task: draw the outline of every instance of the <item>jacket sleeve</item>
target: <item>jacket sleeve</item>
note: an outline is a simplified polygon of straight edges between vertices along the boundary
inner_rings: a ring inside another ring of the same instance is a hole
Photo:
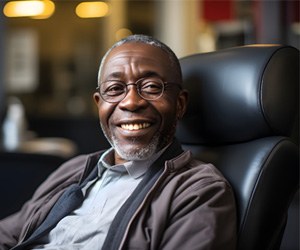
[[[20,217],[20,213],[16,213],[0,221],[0,249],[3,250],[9,249],[17,244],[18,240],[19,237],[18,237],[22,229],[22,225],[24,222]],[[19,221],[21,223],[15,223]],[[10,230],[13,228],[15,230]]]
[[[174,249],[193,249],[230,250],[236,248],[236,214],[234,197],[231,188],[226,182],[219,180],[207,180],[206,184],[200,183],[195,183],[180,194],[174,201],[170,213],[170,217],[163,235],[159,249],[169,250]]]

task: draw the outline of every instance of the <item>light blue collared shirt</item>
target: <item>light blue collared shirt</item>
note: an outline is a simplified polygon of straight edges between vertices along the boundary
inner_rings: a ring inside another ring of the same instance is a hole
[[[140,182],[145,173],[151,165],[163,152],[166,148],[153,156],[149,160],[141,161],[132,161],[117,165],[111,165],[114,158],[114,150],[111,148],[102,155],[98,162],[98,177],[86,184],[82,189],[83,194],[85,198],[81,206],[69,215],[63,218],[49,234],[40,241],[33,249],[59,249],[70,250],[81,249],[79,250],[101,249],[112,221],[120,208]]]

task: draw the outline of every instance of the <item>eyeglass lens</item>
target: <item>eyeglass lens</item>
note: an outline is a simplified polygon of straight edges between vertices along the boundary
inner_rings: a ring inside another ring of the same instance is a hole
[[[100,84],[100,94],[103,99],[104,100],[108,102],[118,102],[125,98],[125,95],[126,97],[128,91],[128,87],[131,85],[135,85],[137,89],[138,93],[143,99],[148,100],[154,100],[159,98],[163,93],[164,89],[164,85],[163,81],[159,79],[154,79],[148,78],[146,79],[140,79],[136,82],[127,84],[121,81],[115,80],[111,80],[104,82]]]

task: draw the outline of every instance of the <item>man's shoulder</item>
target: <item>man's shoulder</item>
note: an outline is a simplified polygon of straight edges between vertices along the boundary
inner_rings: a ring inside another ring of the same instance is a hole
[[[63,181],[67,180],[71,181],[73,179],[78,181],[84,172],[88,172],[92,170],[91,169],[95,167],[100,156],[104,151],[102,149],[101,151],[93,152],[94,153],[84,154],[78,155],[68,160],[58,167],[58,169],[52,173],[48,179],[52,180],[51,179]]]
[[[92,153],[88,154],[84,154],[76,156],[68,160],[60,166],[47,178],[37,190],[37,192],[42,194],[46,193],[50,190],[62,189],[74,183],[79,183],[85,173],[89,174],[88,173],[91,169],[95,167],[97,160],[103,151],[99,151]]]
[[[190,151],[186,151],[177,159],[175,159],[173,167],[174,166],[176,166],[178,174],[192,177],[194,180],[197,179],[201,180],[206,179],[206,180],[210,179],[212,181],[220,181],[227,182],[223,175],[217,168],[214,164],[207,162],[202,161],[199,159],[195,158],[191,152]]]
[[[106,151],[104,150],[100,150],[102,151],[98,151],[86,154],[82,154],[75,156],[72,158],[68,160],[64,163],[63,163],[61,167],[75,166],[75,168],[78,164],[78,166],[82,166],[82,164],[89,163],[87,162],[91,161],[93,162],[98,160],[101,155],[102,154]]]

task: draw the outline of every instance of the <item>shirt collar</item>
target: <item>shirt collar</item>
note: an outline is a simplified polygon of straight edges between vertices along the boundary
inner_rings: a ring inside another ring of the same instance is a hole
[[[164,148],[158,152],[153,155],[153,156],[146,160],[134,161],[129,161],[122,164],[113,165],[114,159],[114,149],[112,148],[108,149],[100,158],[98,162],[98,176],[100,177],[105,170],[108,169],[112,171],[125,172],[126,172],[132,177],[136,179],[144,175],[146,171],[147,171],[154,161],[156,161],[162,154],[167,148],[169,145]]]

